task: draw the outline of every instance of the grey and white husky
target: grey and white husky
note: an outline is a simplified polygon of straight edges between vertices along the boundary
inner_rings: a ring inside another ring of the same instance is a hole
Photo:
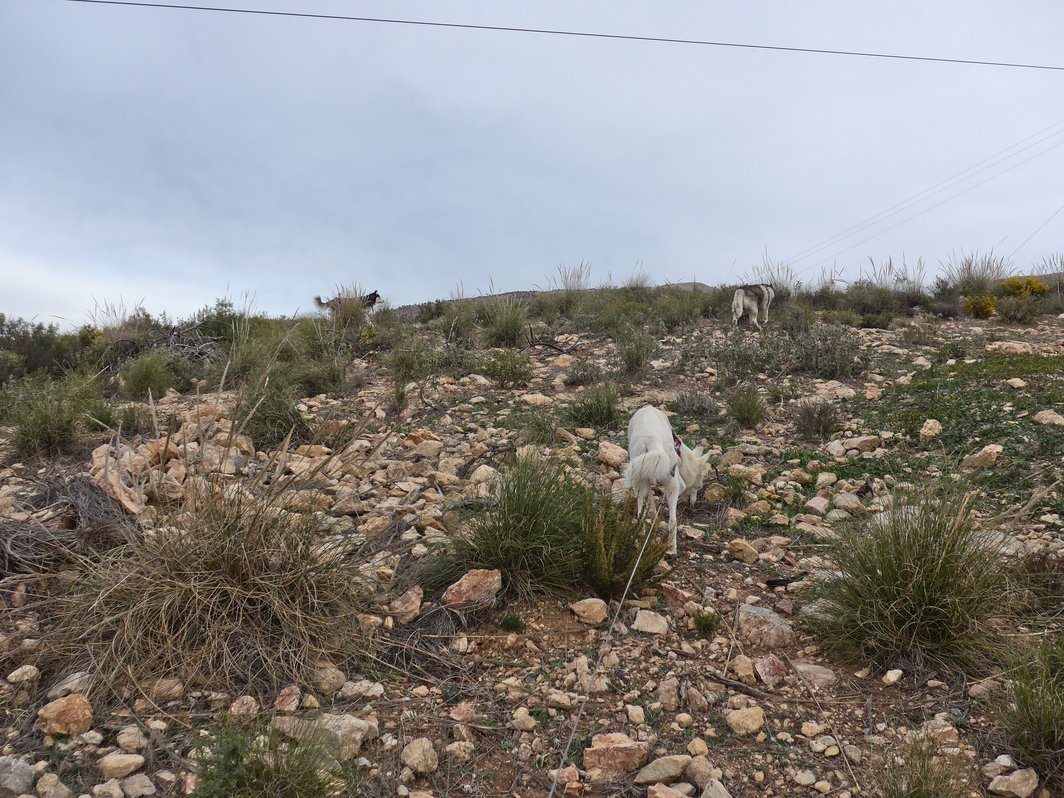
[[[732,327],[738,326],[744,315],[748,316],[757,330],[761,330],[761,324],[768,322],[769,308],[776,294],[771,284],[752,284],[741,286],[735,290],[732,303]]]

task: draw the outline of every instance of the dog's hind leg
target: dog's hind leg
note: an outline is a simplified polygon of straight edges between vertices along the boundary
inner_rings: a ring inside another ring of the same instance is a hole
[[[675,476],[669,482],[666,487],[666,497],[668,502],[669,512],[669,518],[668,527],[671,534],[671,542],[669,554],[674,555],[677,553],[677,505],[681,489],[680,480]]]

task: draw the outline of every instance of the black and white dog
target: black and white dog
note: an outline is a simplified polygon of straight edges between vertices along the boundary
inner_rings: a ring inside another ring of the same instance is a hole
[[[745,314],[749,316],[756,329],[760,331],[762,323],[768,323],[769,308],[776,294],[771,284],[752,284],[738,287],[734,294],[732,304],[732,326],[736,327]]]

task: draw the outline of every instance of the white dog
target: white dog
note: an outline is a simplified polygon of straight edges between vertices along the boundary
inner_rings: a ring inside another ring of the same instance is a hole
[[[655,485],[661,486],[669,507],[668,529],[672,532],[670,554],[677,552],[677,503],[681,494],[686,495],[692,505],[708,471],[708,454],[703,455],[701,446],[691,451],[674,433],[666,415],[655,407],[648,405],[639,409],[632,417],[628,428],[629,462],[625,472],[626,486],[636,494],[638,510],[640,514]]]
[[[732,326],[736,327],[745,314],[749,316],[757,330],[761,330],[761,323],[767,323],[769,308],[775,296],[773,287],[768,284],[757,284],[755,285],[745,285],[737,288],[733,296],[732,309]]]

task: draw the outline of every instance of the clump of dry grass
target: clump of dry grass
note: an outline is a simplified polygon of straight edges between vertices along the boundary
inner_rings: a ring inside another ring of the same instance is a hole
[[[275,496],[253,497],[246,492],[208,484],[192,492],[172,525],[159,528],[143,541],[118,548],[96,560],[83,560],[76,579],[45,597],[43,611],[50,621],[45,652],[51,663],[69,670],[91,666],[112,686],[161,677],[177,677],[189,685],[224,685],[247,690],[265,690],[305,679],[310,667],[321,658],[341,662],[360,659],[367,650],[366,634],[357,618],[367,605],[366,591],[357,579],[360,550],[347,538],[324,540],[314,516],[289,514],[279,510]]]
[[[909,742],[900,753],[889,758],[873,773],[874,781],[870,786],[873,795],[877,798],[965,798],[972,794],[973,778],[972,767],[959,756],[937,752],[933,738],[922,735]]]

